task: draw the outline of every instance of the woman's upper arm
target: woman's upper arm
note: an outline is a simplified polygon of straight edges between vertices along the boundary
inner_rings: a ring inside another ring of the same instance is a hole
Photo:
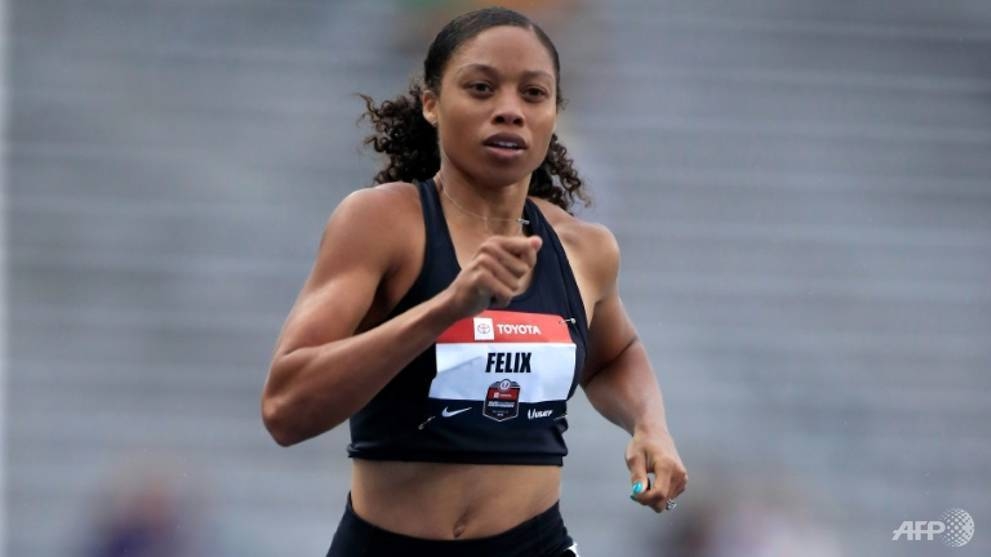
[[[286,320],[276,346],[273,361],[299,348],[320,345],[352,335],[368,311],[383,279],[396,263],[396,235],[389,233],[396,228],[381,223],[394,223],[401,206],[396,197],[402,193],[379,187],[355,191],[344,199],[329,218],[324,231],[313,268]]]
[[[597,372],[606,367],[623,353],[637,338],[636,330],[625,309],[619,295],[618,282],[620,263],[620,249],[614,236],[606,227],[596,226],[597,233],[590,235],[589,253],[595,254],[588,259],[594,263],[589,272],[593,279],[597,296],[592,321],[589,325],[589,347],[581,382],[584,386]]]

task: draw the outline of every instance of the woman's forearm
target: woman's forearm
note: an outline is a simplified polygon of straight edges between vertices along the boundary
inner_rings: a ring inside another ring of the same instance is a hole
[[[316,436],[337,426],[363,407],[403,368],[433,343],[440,334],[456,320],[441,294],[363,333],[317,346],[299,348],[280,357],[273,363],[262,408],[264,423],[279,445],[288,446]]]
[[[668,432],[661,390],[649,361],[645,348],[639,340],[634,340],[619,356],[592,376],[584,385],[586,395],[593,407],[608,420],[618,425],[632,435],[637,431],[660,432]]]

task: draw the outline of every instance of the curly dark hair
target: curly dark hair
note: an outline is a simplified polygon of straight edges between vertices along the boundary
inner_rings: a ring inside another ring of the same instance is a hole
[[[407,93],[377,105],[370,96],[360,95],[366,106],[366,112],[361,116],[371,122],[375,133],[365,138],[364,144],[388,156],[388,163],[375,175],[374,184],[396,181],[423,180],[435,175],[440,165],[437,130],[423,118],[421,97],[424,90],[439,92],[444,67],[457,48],[486,29],[506,25],[532,30],[553,58],[557,87],[556,106],[562,110],[566,103],[560,93],[560,64],[557,50],[543,30],[523,14],[504,8],[486,8],[456,17],[441,30],[430,45],[424,64],[423,80],[414,79]],[[557,134],[553,134],[545,159],[532,174],[528,191],[529,195],[548,200],[570,213],[577,197],[587,207],[590,201],[566,148],[558,139]]]

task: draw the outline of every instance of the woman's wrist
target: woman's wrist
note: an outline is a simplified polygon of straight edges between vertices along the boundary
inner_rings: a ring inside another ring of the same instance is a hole
[[[671,436],[667,426],[664,420],[648,420],[638,421],[633,428],[633,436],[639,435],[649,437],[654,437],[658,436],[669,437]]]
[[[426,302],[429,306],[428,313],[432,319],[436,319],[441,331],[445,330],[456,322],[468,316],[460,312],[450,289],[445,289]]]

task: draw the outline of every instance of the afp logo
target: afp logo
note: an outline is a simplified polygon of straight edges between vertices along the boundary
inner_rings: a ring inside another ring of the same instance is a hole
[[[975,530],[975,523],[971,515],[963,509],[954,508],[946,511],[941,515],[941,520],[923,521],[903,521],[899,527],[893,531],[892,541],[898,541],[904,536],[907,541],[933,541],[936,535],[941,536],[944,544],[951,547],[961,547],[967,544],[973,537]]]

